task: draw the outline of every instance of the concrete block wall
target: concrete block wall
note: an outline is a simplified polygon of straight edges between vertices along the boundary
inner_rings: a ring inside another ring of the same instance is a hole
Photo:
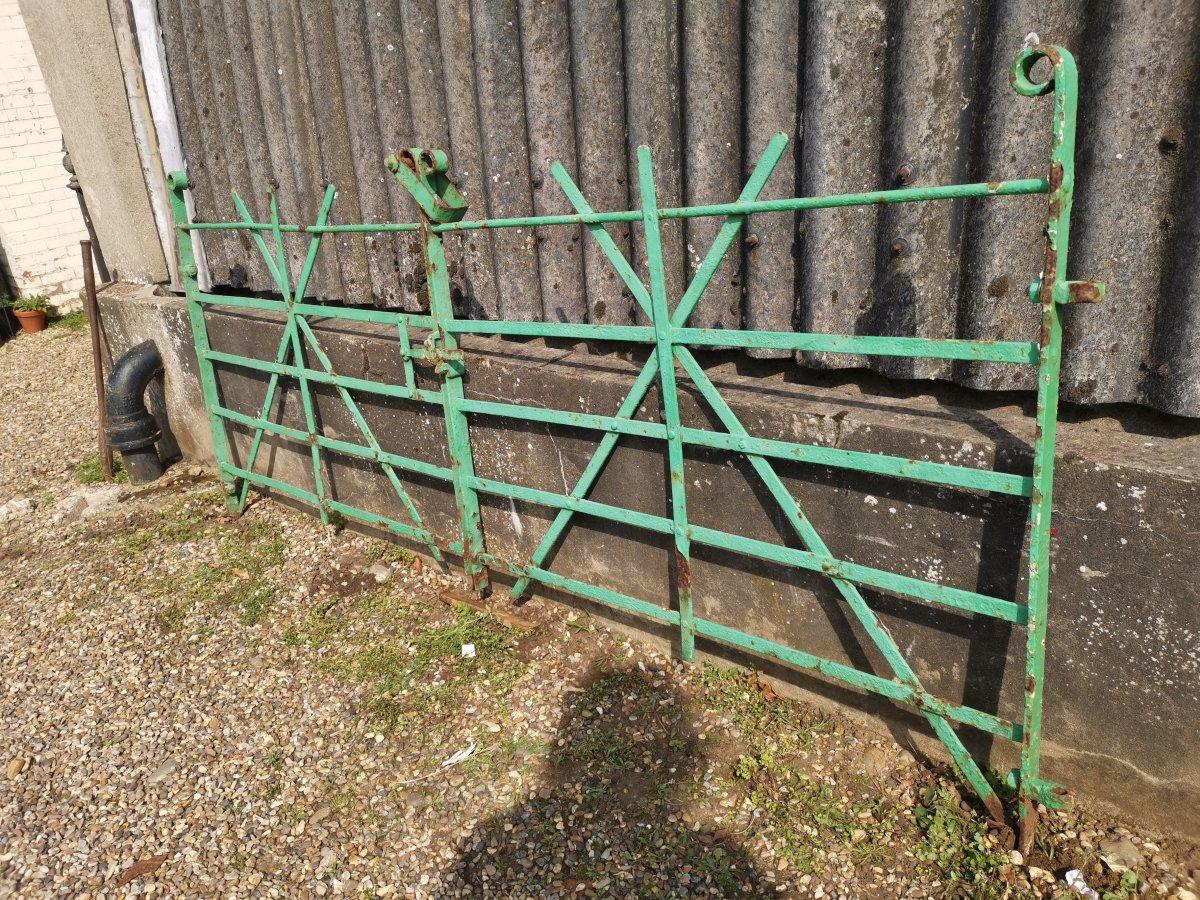
[[[16,290],[22,296],[44,294],[52,297],[76,293],[83,284],[78,241],[87,236],[76,197],[67,186],[69,176],[63,167],[62,133],[17,0],[0,0],[0,241],[9,283],[7,290]]]

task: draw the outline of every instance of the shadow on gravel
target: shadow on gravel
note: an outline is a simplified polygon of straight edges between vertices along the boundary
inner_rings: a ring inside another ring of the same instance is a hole
[[[598,670],[582,691],[567,695],[575,701],[564,709],[552,746],[526,749],[544,763],[540,789],[524,798],[511,812],[483,821],[460,845],[460,854],[447,871],[443,896],[535,897],[644,897],[750,897],[774,895],[770,885],[762,882],[748,854],[732,836],[697,827],[686,815],[706,765],[705,743],[695,735],[687,699],[648,674],[633,670]]]

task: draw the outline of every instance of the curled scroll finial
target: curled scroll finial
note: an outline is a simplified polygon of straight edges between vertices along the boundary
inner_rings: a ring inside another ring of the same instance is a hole
[[[1034,97],[1046,94],[1053,90],[1055,82],[1055,73],[1062,62],[1065,51],[1055,45],[1047,44],[1038,44],[1024,48],[1017,56],[1010,72],[1010,83],[1016,92],[1027,97]],[[1034,67],[1041,59],[1046,59],[1052,67],[1051,76],[1045,81],[1040,83],[1032,81],[1031,76]]]

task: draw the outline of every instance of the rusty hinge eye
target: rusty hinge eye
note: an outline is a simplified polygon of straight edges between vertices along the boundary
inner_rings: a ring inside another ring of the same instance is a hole
[[[427,177],[434,174],[443,174],[447,172],[449,167],[448,158],[444,151],[437,149],[405,148],[398,151],[396,155],[400,163],[418,175],[423,175]]]
[[[1058,282],[1054,286],[1054,301],[1059,304],[1092,303],[1102,302],[1106,296],[1106,285],[1101,282],[1087,280]],[[1034,304],[1041,303],[1040,297],[1044,278],[1040,276],[1030,284],[1028,293],[1029,301]]]
[[[447,174],[448,158],[443,151],[418,148],[405,148],[388,156],[384,163],[418,204],[423,214],[432,222],[446,223],[460,221],[466,213],[467,203]]]

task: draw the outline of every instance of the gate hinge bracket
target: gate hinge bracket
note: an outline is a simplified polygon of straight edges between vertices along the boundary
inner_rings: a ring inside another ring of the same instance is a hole
[[[460,221],[467,211],[468,204],[447,174],[448,158],[442,150],[425,150],[421,148],[406,148],[389,155],[385,161],[387,167],[418,204],[424,215],[433,223],[448,223]]]
[[[1055,302],[1059,304],[1094,303],[1102,302],[1106,295],[1106,287],[1104,283],[1090,280],[1057,282],[1054,287]],[[1039,304],[1043,280],[1040,276],[1031,283],[1029,290],[1029,299],[1032,304]]]

